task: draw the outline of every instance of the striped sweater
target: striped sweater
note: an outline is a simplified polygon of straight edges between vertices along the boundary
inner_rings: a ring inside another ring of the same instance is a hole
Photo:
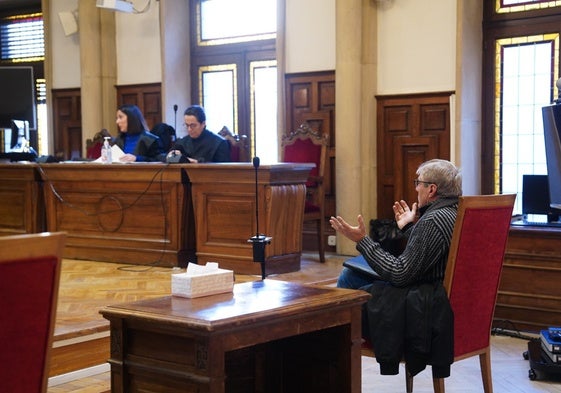
[[[380,245],[369,237],[365,237],[357,243],[356,248],[364,257],[368,263],[383,279],[398,287],[408,286],[416,283],[442,281],[444,276],[451,239],[457,213],[458,203],[458,198],[441,198],[421,208],[419,220],[413,225],[408,225],[404,229],[408,239],[406,247],[402,254],[396,257],[382,249]]]

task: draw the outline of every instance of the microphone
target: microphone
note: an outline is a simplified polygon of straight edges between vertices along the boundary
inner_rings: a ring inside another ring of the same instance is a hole
[[[177,115],[178,105],[176,104],[175,103],[173,107],[174,113],[174,133],[176,133],[177,127]]]
[[[183,146],[179,145],[172,147],[173,148],[169,151],[174,153],[171,154],[173,155],[166,155],[166,162],[169,163],[188,163],[187,156]],[[181,154],[176,154],[174,150],[178,150]]]
[[[260,163],[259,157],[254,156],[252,161],[254,169],[255,177],[255,202],[256,230],[256,234],[249,239],[248,242],[252,243],[253,258],[254,262],[261,263],[261,278],[265,279],[266,275],[265,268],[265,246],[270,244],[272,238],[268,236],[259,233],[259,210],[258,205],[259,201],[258,194],[258,170]]]

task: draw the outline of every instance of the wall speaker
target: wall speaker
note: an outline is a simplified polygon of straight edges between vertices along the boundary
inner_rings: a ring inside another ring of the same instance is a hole
[[[58,13],[59,18],[65,34],[67,36],[71,35],[77,32],[78,31],[78,27],[76,18],[74,13],[69,11],[63,11]]]

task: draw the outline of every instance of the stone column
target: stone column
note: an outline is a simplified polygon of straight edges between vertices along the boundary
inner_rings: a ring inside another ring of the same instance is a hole
[[[163,121],[175,127],[178,138],[187,135],[182,127],[184,110],[191,104],[191,76],[189,72],[190,67],[189,22],[189,1],[181,1],[160,0],[160,30],[162,74],[162,109]],[[173,109],[174,104],[178,106],[177,114]]]
[[[336,147],[337,151],[336,168],[337,198],[336,202],[337,214],[356,225],[358,214],[363,214],[368,229],[368,220],[374,217],[376,210],[376,127],[375,98],[377,74],[376,55],[377,44],[376,13],[375,2],[368,0],[336,0],[336,124]],[[337,252],[341,254],[353,255],[357,253],[354,243],[338,235],[337,244]]]
[[[116,52],[115,29],[115,12],[96,8],[95,1],[87,0],[79,0],[78,9],[79,15],[78,19],[80,39],[81,85],[82,145],[86,146],[86,140],[103,128],[108,128],[114,123],[117,103],[115,87],[116,83]]]

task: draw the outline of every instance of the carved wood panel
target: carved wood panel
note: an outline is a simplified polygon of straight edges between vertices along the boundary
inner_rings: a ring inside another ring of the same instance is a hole
[[[377,96],[377,123],[378,205],[378,218],[393,218],[392,206],[394,201],[403,199],[410,203],[416,202],[417,196],[412,182],[416,177],[416,170],[422,162],[435,158],[450,159],[450,110],[449,106],[450,92],[401,96]]]
[[[294,74],[286,75],[286,125],[287,129],[286,132],[297,129],[300,124],[307,122],[311,128],[322,133],[327,133],[330,137],[330,150],[329,152],[330,162],[326,169],[326,181],[325,185],[328,198],[334,200],[335,188],[334,178],[335,154],[335,76],[334,72],[320,72],[316,73]],[[334,213],[334,201],[332,207]],[[327,210],[325,214],[331,214]]]
[[[53,115],[54,156],[62,160],[68,160],[72,158],[81,156],[82,146],[81,111],[81,97],[80,88],[74,89],[61,89],[52,91]]]
[[[125,105],[137,105],[140,109],[144,116],[148,125],[149,129],[151,129],[157,124],[162,122],[161,83],[155,83],[153,84],[130,85],[122,86],[117,86],[117,100],[118,106]]]
[[[325,169],[324,182],[326,196],[325,207],[325,215],[328,217],[335,214],[335,196],[336,192],[335,179],[335,158],[336,154],[335,139],[335,73],[331,71],[285,75],[286,103],[286,133],[296,129],[304,122],[308,123],[311,128],[323,134],[329,134],[330,144],[328,152],[328,162]],[[314,235],[315,227],[310,230],[304,227],[304,249],[315,249],[316,240]],[[326,224],[326,236],[333,234],[331,227]]]

